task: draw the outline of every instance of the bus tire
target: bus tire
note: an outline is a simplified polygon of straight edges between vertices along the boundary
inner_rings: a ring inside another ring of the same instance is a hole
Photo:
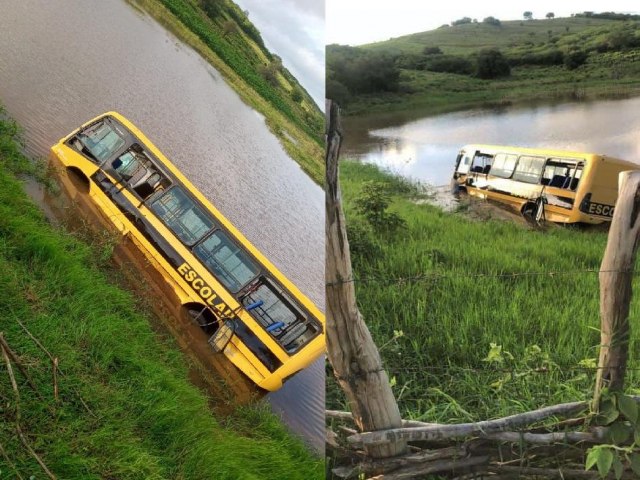
[[[528,220],[533,221],[535,221],[536,215],[538,209],[538,205],[534,202],[527,202],[522,206],[521,211],[522,215]]]

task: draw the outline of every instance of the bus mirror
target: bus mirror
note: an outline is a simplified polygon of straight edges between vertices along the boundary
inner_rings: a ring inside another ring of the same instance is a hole
[[[221,325],[214,335],[211,336],[208,342],[212,347],[215,352],[222,352],[230,341],[235,332],[237,325],[235,320],[231,319],[232,320],[228,320]]]

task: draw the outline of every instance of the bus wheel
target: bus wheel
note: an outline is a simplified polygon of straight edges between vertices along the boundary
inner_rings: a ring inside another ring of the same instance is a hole
[[[536,203],[532,202],[528,202],[523,205],[523,206],[521,210],[522,215],[528,220],[534,222],[535,222],[536,218],[536,214],[538,209],[538,205]]]

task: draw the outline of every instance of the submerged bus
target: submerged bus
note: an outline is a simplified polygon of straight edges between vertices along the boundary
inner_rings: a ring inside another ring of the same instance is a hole
[[[512,206],[527,217],[539,220],[543,219],[557,223],[580,223],[595,224],[611,221],[618,193],[618,177],[620,172],[640,169],[639,165],[604,155],[578,152],[488,145],[467,145],[462,148],[457,157],[453,177],[453,186],[477,197],[494,200]]]
[[[148,265],[152,265],[165,284],[163,290],[171,293],[171,301],[177,302],[188,322],[197,324],[212,356],[221,352],[258,387],[271,392],[280,388],[283,382],[318,358],[325,350],[324,317],[317,307],[304,295],[229,222],[133,124],[117,112],[109,112],[92,120],[61,140],[51,148],[52,165],[85,197],[111,229],[131,240]]]

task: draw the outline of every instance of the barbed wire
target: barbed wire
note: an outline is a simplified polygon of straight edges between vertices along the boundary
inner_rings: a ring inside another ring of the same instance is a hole
[[[466,273],[462,272],[448,273],[439,273],[433,272],[404,277],[380,277],[372,276],[359,278],[353,277],[348,279],[331,281],[324,283],[326,287],[338,286],[350,283],[386,283],[389,285],[398,284],[413,283],[430,280],[438,280],[460,278],[506,278],[554,276],[565,276],[600,273],[628,273],[634,276],[640,274],[640,270],[602,270],[595,268],[588,269],[559,271],[539,271],[523,272],[501,273]]]

